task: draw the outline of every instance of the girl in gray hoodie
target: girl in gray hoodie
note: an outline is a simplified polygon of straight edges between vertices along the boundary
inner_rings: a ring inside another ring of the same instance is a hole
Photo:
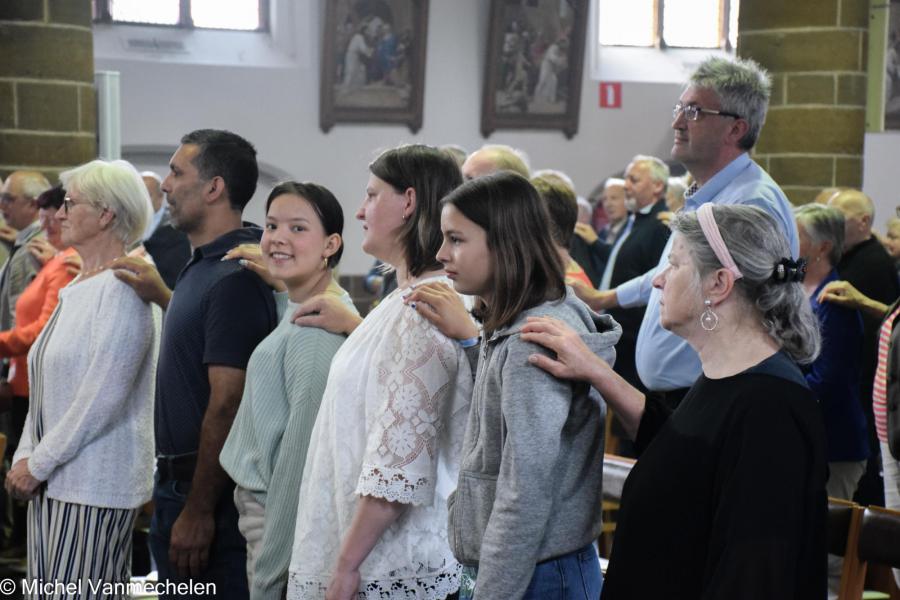
[[[563,265],[550,237],[548,211],[529,181],[508,171],[469,181],[444,198],[441,221],[444,240],[437,256],[458,293],[477,296],[481,301],[476,314],[484,326],[480,337],[454,292],[440,283],[417,287],[405,300],[450,337],[458,339],[477,366],[473,395],[464,441],[457,490],[449,499],[449,540],[455,556],[475,580],[474,589],[461,589],[461,598],[492,599],[597,600],[602,578],[592,541],[599,536],[605,407],[599,396],[584,384],[559,380],[529,363],[529,354],[547,351],[521,339],[520,330],[528,316],[553,316],[573,326],[597,354],[611,360],[621,329],[610,317],[593,314],[564,284]]]

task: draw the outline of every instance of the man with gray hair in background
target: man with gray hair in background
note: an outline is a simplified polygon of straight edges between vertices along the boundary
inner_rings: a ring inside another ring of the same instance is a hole
[[[765,70],[752,60],[712,57],[703,61],[694,72],[673,111],[674,142],[671,155],[688,169],[695,180],[685,194],[685,210],[694,211],[703,203],[752,205],[762,208],[776,219],[789,242],[793,258],[797,257],[799,246],[797,230],[790,203],[780,188],[764,170],[750,158],[749,152],[755,144],[765,120],[772,83]],[[583,297],[595,310],[648,305],[637,338],[636,357],[637,371],[646,388],[668,406],[677,406],[701,372],[699,358],[687,342],[662,328],[659,319],[661,291],[653,288],[652,279],[667,266],[671,245],[671,237],[658,264],[646,273],[607,291],[585,293]]]
[[[530,178],[530,170],[527,157],[523,151],[504,145],[486,145],[469,155],[461,167],[462,174],[465,180],[473,179],[478,177],[505,170],[512,171],[526,178]]]
[[[653,156],[636,155],[626,168],[624,181],[626,197],[625,203],[629,213],[628,219],[612,246],[600,283],[600,290],[609,290],[650,270],[657,264],[669,238],[670,230],[657,216],[666,210],[665,199],[669,169],[663,161]],[[638,376],[635,364],[635,351],[637,336],[645,311],[642,305],[630,307],[612,307],[608,311],[622,327],[622,336],[616,346],[616,358],[614,370],[639,390],[645,389]]]
[[[18,231],[9,249],[9,255],[0,273],[0,332],[12,329],[15,323],[15,306],[19,296],[34,279],[41,266],[38,261],[25,247],[28,242],[42,234],[38,216],[37,197],[51,187],[45,176],[38,171],[13,171],[0,188],[0,210],[8,226]],[[3,548],[0,552],[0,558],[14,561],[25,557],[26,527],[26,510],[24,505],[4,494],[6,508],[3,512],[4,530]],[[12,392],[6,379],[9,364],[3,364],[3,378],[0,382],[0,394],[10,406],[11,410],[0,413],[0,431],[8,437],[7,456],[11,459],[18,444],[28,407],[13,399]]]

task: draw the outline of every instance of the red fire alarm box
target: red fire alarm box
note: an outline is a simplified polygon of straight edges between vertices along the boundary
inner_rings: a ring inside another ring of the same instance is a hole
[[[601,82],[599,85],[599,106],[602,108],[621,108],[622,104],[622,86],[621,82]]]

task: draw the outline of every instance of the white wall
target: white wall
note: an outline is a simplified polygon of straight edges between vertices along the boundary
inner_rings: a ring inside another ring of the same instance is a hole
[[[379,149],[409,141],[437,145],[455,142],[472,151],[486,142],[480,135],[480,112],[489,3],[483,0],[432,1],[430,5],[423,128],[413,136],[406,127],[338,124],[326,135],[318,128],[319,54],[323,2],[316,0],[279,0],[275,5],[295,14],[280,13],[274,42],[266,36],[261,50],[251,36],[259,34],[208,32],[186,32],[124,26],[98,26],[95,30],[95,60],[97,69],[121,71],[122,137],[125,157],[132,156],[139,168],[163,169],[165,162],[158,159],[174,150],[182,133],[202,127],[226,128],[241,134],[257,146],[260,163],[275,179],[285,176],[315,181],[329,187],[344,205],[346,218],[343,273],[362,273],[372,261],[360,251],[361,230],[352,217],[363,195],[368,165]],[[571,174],[581,194],[586,194],[606,175],[621,170],[634,154],[645,153],[667,158],[671,144],[670,111],[680,92],[680,84],[624,83],[622,109],[599,109],[597,83],[591,80],[586,60],[579,133],[570,141],[560,132],[532,131],[499,131],[490,136],[490,143],[505,143],[526,150],[534,168],[559,168]],[[183,40],[186,50],[178,55],[141,55],[125,50],[124,39],[141,35]],[[261,223],[265,190],[259,190],[244,216]],[[284,36],[284,18],[293,24],[294,36]]]
[[[886,230],[886,223],[895,213],[896,208],[900,203],[900,179],[898,175],[897,162],[900,155],[900,131],[889,131],[882,133],[870,133],[865,135],[863,190],[872,198],[876,208],[875,221],[875,228],[883,234]]]

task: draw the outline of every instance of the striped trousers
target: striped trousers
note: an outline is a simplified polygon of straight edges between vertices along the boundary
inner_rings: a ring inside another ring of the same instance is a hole
[[[69,503],[48,498],[45,489],[28,504],[28,542],[27,577],[31,582],[54,583],[53,589],[46,588],[40,593],[26,593],[25,597],[34,599],[127,598],[126,595],[104,593],[104,584],[128,583],[131,571],[132,530],[139,509],[115,509]],[[78,593],[70,593],[73,588],[63,584],[77,583]],[[109,585],[106,590],[119,590],[126,587]]]

